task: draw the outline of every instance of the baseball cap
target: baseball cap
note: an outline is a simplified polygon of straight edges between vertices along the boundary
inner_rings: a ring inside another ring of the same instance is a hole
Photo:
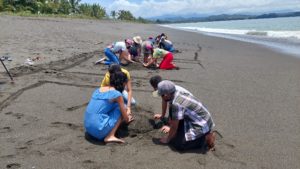
[[[158,85],[157,94],[160,96],[167,94],[170,94],[175,92],[176,91],[175,84],[172,82],[168,80],[165,80],[161,81]]]

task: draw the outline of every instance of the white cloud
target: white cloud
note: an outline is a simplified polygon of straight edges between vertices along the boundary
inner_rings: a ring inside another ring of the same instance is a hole
[[[167,0],[163,1],[151,0],[144,0],[141,2],[137,3],[127,0],[116,0],[112,2],[105,8],[109,11],[116,10],[129,10],[135,16],[149,17],[165,15],[170,14],[181,15],[194,13],[201,14],[220,14],[225,13],[229,14],[233,13],[252,12],[266,12],[278,10],[300,10],[300,0]]]

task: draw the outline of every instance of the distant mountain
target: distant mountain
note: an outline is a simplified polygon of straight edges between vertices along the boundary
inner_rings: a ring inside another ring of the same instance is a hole
[[[270,18],[285,17],[291,17],[300,16],[300,11],[298,12],[294,12],[276,13],[271,13],[255,15],[243,14],[223,14],[219,15],[203,16],[193,16],[193,18],[191,14],[189,18],[186,14],[186,16],[177,16],[171,15],[163,17],[160,17],[156,19],[152,18],[152,21],[154,21],[158,23],[174,23],[193,22],[201,22],[216,21],[235,20],[254,19]]]
[[[145,18],[152,21],[158,20],[162,20],[175,21],[187,19],[197,17],[197,18],[206,17],[210,15],[191,13],[190,14],[180,15],[180,16],[172,14],[157,16],[155,17]]]
[[[254,19],[265,18],[270,18],[285,17],[289,17],[300,16],[300,12],[290,12],[286,13],[272,13],[259,15],[255,17],[254,18]]]

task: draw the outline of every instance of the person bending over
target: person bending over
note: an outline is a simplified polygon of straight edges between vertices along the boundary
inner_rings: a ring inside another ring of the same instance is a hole
[[[204,105],[195,97],[187,93],[176,91],[175,85],[172,81],[164,80],[158,84],[158,93],[164,101],[169,102],[171,107],[169,117],[170,115],[170,130],[167,136],[160,138],[160,142],[165,144],[169,144],[180,151],[204,147],[202,146],[206,144],[209,150],[214,149],[215,135],[212,131],[212,129],[215,125],[211,116],[211,115]]]
[[[116,42],[106,48],[105,47],[104,53],[107,58],[102,58],[94,63],[97,64],[102,63],[108,65],[112,64],[113,63],[117,64],[121,64],[121,61],[124,60],[129,63],[134,63],[134,62],[131,58],[131,56],[128,50],[133,44],[133,41],[130,39],[126,39],[123,41]],[[119,54],[119,58],[117,55],[115,54]]]
[[[153,41],[152,43],[151,39],[149,39],[144,41],[143,40],[142,47],[142,51],[144,56],[143,61],[145,63],[149,62],[148,61],[148,58],[152,55],[154,46]]]
[[[132,46],[136,49],[137,53],[137,54],[133,56],[133,60],[135,61],[139,61],[139,56],[140,58],[141,54],[142,49],[141,49],[143,41],[141,37],[140,36],[136,36],[132,38],[134,43],[133,44]]]
[[[125,105],[123,100],[122,93],[128,81],[127,76],[122,72],[117,72],[110,75],[110,82],[109,86],[100,87],[94,91],[85,112],[84,117],[84,127],[86,132],[90,135],[106,143],[111,142],[124,143],[125,141],[116,137],[115,134],[120,125],[123,119],[127,124],[134,120],[133,116],[129,113],[127,113]]]
[[[168,106],[168,102],[162,99],[162,109],[161,113],[158,113],[154,114],[154,118],[155,120],[159,120],[163,121],[165,118],[168,107],[169,107],[169,112],[170,110],[170,105]],[[157,88],[158,84],[162,81],[162,77],[158,75],[155,75],[150,78],[149,82],[153,88],[154,90],[153,95],[154,97],[158,97],[158,93]],[[183,93],[187,93],[193,96],[193,94],[186,89],[180,86],[175,84],[175,90]],[[164,125],[160,130],[165,133],[168,133],[170,129],[171,128],[167,125]]]
[[[160,69],[180,69],[172,62],[173,60],[173,54],[170,52],[159,48],[155,48],[153,51],[152,55],[149,59],[147,63],[143,63],[143,64],[145,67],[149,67],[153,65]],[[158,64],[158,60],[161,59],[163,60]]]
[[[175,52],[175,50],[173,46],[173,43],[169,40],[167,40],[165,36],[162,36],[160,39],[158,44],[159,48],[166,50],[170,52]]]

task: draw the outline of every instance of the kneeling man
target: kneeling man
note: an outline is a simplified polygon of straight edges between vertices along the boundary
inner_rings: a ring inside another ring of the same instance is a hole
[[[211,115],[202,103],[195,97],[189,93],[176,90],[175,85],[172,81],[164,80],[159,83],[157,87],[158,93],[164,101],[170,103],[169,110],[169,121],[170,129],[167,136],[160,139],[160,142],[163,143],[172,145],[176,149],[181,151],[190,149],[199,148],[206,144],[209,150],[214,148],[215,135],[211,132],[214,125]]]

